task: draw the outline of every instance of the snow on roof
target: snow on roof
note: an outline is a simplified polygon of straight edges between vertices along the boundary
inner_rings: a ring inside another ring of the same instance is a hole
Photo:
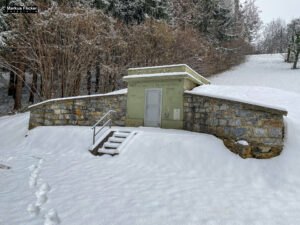
[[[185,66],[191,69],[192,70],[188,65],[184,64],[176,64],[172,65],[166,65],[158,66],[144,67],[130,68],[127,70],[134,70],[145,69],[160,68],[165,68],[176,67]]]
[[[201,79],[202,79],[208,83],[210,83],[210,81],[206,79],[206,78],[202,76],[194,70],[189,66],[186,64],[175,64],[173,65],[166,65],[158,66],[146,67],[130,68],[129,67],[128,71],[140,70],[151,69],[168,68],[175,67],[179,67],[184,66],[191,70],[191,71],[201,77]],[[201,81],[200,81],[200,83],[206,83]],[[167,73],[162,74],[164,75]],[[140,74],[143,75],[145,74]],[[131,74],[130,76],[132,76]],[[196,77],[195,79],[197,79]]]
[[[127,94],[127,88],[126,88],[124,89],[123,89],[107,93],[103,94],[86,95],[82,96],[78,96],[62,98],[58,98],[46,100],[36,104],[30,106],[27,108],[31,108],[45,103],[57,101],[64,100],[71,100],[78,99],[89,98],[105,96],[109,96],[118,95]]]
[[[190,91],[185,91],[185,93],[190,94],[210,97],[240,102],[248,104],[260,106],[265,108],[269,108],[281,111],[288,111],[284,108],[276,105],[272,102],[266,102],[267,97],[272,96],[272,88],[259,87],[253,86],[236,86],[214,85],[203,85],[198,87],[197,87]]]
[[[153,77],[170,76],[179,76],[186,75],[197,81],[198,83],[202,84],[204,83],[200,80],[196,78],[190,74],[186,72],[169,72],[167,73],[158,73],[146,74],[132,75],[124,76],[123,78],[127,79],[138,78],[148,78]]]

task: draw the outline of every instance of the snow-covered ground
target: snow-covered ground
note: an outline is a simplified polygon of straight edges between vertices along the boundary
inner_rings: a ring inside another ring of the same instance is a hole
[[[121,155],[113,157],[109,156],[96,157],[86,151],[91,143],[92,133],[90,127],[39,127],[27,132],[29,115],[27,113],[13,116],[0,117],[0,163],[12,167],[8,170],[0,168],[0,225],[50,225],[57,224],[74,225],[142,225],[261,225],[285,225],[300,224],[300,91],[295,84],[300,81],[300,72],[289,70],[287,66],[278,59],[279,55],[265,56],[251,56],[246,63],[230,71],[211,79],[212,83],[225,84],[227,92],[237,93],[240,87],[227,85],[255,85],[256,87],[244,86],[246,97],[251,100],[286,108],[290,112],[285,119],[287,130],[284,150],[280,156],[269,160],[243,159],[227,150],[220,140],[210,135],[194,133],[186,131],[157,129],[153,128],[132,128],[139,132],[128,144]],[[279,89],[278,83],[282,84],[283,91]],[[271,88],[261,88],[260,84]],[[273,66],[282,72],[278,72]],[[257,83],[251,83],[254,79]]]
[[[266,54],[264,55],[260,55],[248,56],[248,61],[241,66],[236,67],[229,71],[220,74],[210,78],[213,84],[222,85],[227,85],[260,86],[273,88],[300,93],[300,70],[291,70],[292,64],[284,63],[284,57],[280,54],[276,54],[270,55]]]

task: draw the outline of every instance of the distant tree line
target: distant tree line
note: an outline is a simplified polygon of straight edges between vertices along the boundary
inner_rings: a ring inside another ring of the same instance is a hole
[[[288,25],[281,19],[277,19],[272,21],[265,26],[261,39],[258,43],[256,48],[259,53],[267,53],[271,54],[278,53],[285,53],[285,61],[293,64],[291,69],[296,69],[299,60],[300,48],[300,18],[292,20]]]
[[[242,4],[237,0],[98,0],[81,1],[77,0],[37,0],[32,2],[39,7],[39,14],[6,14],[0,13],[0,66],[10,73],[8,95],[13,96],[15,101],[14,110],[21,110],[22,89],[30,90],[29,102],[33,103],[51,98],[72,96],[83,94],[106,93],[126,86],[121,79],[129,67],[149,66],[179,63],[186,63],[205,76],[221,72],[243,61],[245,55],[253,51],[251,44],[255,39],[261,23],[254,0]],[[26,1],[10,1],[10,4],[30,4]]]

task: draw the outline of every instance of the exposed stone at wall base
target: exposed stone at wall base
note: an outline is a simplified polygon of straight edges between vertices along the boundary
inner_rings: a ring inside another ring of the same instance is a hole
[[[224,145],[232,152],[239,155],[241,157],[245,159],[245,158],[249,158],[266,159],[278,156],[281,152],[283,148],[283,146],[268,146],[258,143],[249,143],[249,145],[243,145],[238,143],[234,140],[232,139],[228,139],[224,138],[223,141]]]
[[[78,98],[54,100],[37,105],[29,108],[30,114],[29,129],[39,126],[53,126],[68,125],[91,126],[97,122],[104,114],[110,110],[114,110],[117,112],[112,114],[111,118],[114,126],[125,126],[126,116],[126,111],[127,99],[126,95],[109,95],[107,96],[93,96],[84,98],[80,97]]]
[[[279,155],[283,148],[284,130],[283,115],[287,115],[287,112],[265,107],[239,102],[203,96],[189,94],[185,94],[184,99],[184,129],[197,132],[213,134],[223,140],[226,147],[243,158],[256,158],[260,159],[271,158]],[[242,146],[236,142],[240,140],[244,140],[248,142],[250,146]]]

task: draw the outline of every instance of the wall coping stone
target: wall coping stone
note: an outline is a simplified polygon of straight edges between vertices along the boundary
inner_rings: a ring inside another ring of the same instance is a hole
[[[103,94],[88,95],[80,96],[67,97],[63,98],[59,98],[49,99],[38,103],[30,106],[29,105],[28,109],[34,108],[38,106],[43,105],[47,103],[51,103],[60,101],[73,100],[80,100],[90,98],[104,97],[108,97],[116,95],[126,95],[127,93],[127,88],[125,89],[123,89],[112,92],[107,93]]]

